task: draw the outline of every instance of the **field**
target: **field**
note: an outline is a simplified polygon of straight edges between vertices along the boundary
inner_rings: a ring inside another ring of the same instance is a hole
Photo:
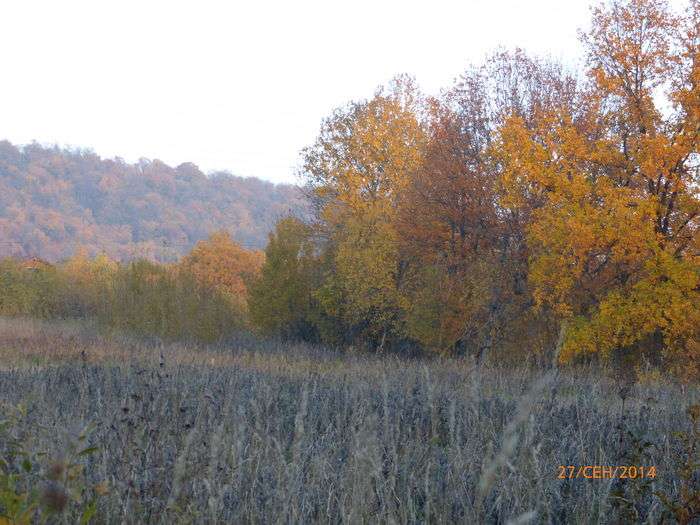
[[[167,345],[103,336],[88,324],[0,319],[0,404],[5,425],[0,425],[0,450],[15,472],[15,493],[35,494],[50,523],[77,523],[82,515],[98,523],[376,523],[583,523],[672,522],[688,520],[699,483],[691,462],[697,461],[698,445],[688,408],[700,401],[699,389],[652,382],[630,386],[619,382],[609,370],[567,368],[557,373],[527,368],[476,367],[469,359],[406,360],[391,356],[371,357],[244,338],[216,347]],[[656,476],[633,479],[568,479],[568,469],[560,480],[560,465],[656,466]],[[25,455],[12,452],[12,443],[18,443]]]

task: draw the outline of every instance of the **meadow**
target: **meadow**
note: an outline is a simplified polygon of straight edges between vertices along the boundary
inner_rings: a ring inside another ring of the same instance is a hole
[[[285,161],[299,186],[278,186],[214,173],[207,176],[190,162],[171,168],[160,161],[103,160],[93,153],[0,142],[0,524],[149,523],[546,523],[700,523],[700,1],[606,0],[592,4],[579,51],[568,60],[500,47],[469,65],[442,89],[425,91],[411,72],[399,74],[364,95],[331,108],[293,166]],[[285,112],[278,95],[307,92],[304,69],[294,67],[286,76],[269,91],[254,74],[235,82],[274,100],[250,107],[276,110],[256,152],[275,157],[274,137],[302,128],[282,124],[303,109],[303,96]],[[432,57],[423,27],[412,31],[395,8],[379,32],[398,26],[434,64],[443,63],[442,49]],[[356,44],[357,26],[346,32],[334,22],[332,41]],[[474,19],[489,32],[517,11],[504,8],[502,21]],[[439,31],[448,10],[425,24]],[[343,78],[356,77],[352,60]],[[297,58],[320,56],[310,48]],[[382,38],[394,51],[401,43]]]
[[[217,345],[201,346],[106,336],[88,322],[0,318],[0,452],[6,468],[0,488],[0,504],[17,522],[102,523],[690,523],[698,519],[698,436],[700,389],[668,381],[620,382],[612,369],[585,367],[545,370],[524,362],[517,368],[474,363],[470,358],[409,358],[351,353],[240,336]],[[655,476],[632,479],[571,479],[559,466],[610,465],[656,466]]]

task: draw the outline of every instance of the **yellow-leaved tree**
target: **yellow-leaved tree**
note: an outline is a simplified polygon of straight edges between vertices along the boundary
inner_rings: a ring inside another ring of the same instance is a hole
[[[80,247],[73,256],[60,265],[60,271],[65,289],[63,300],[66,314],[72,316],[92,316],[103,314],[102,310],[106,307],[106,300],[119,266],[117,262],[112,260],[106,254],[100,254],[92,258],[88,257],[88,252]]]
[[[411,175],[420,164],[426,136],[419,119],[420,95],[409,77],[397,77],[387,90],[379,90],[371,100],[354,103],[337,111],[323,123],[321,132],[315,144],[304,151],[303,177],[308,185],[315,207],[319,233],[325,240],[324,249],[331,253],[332,267],[324,284],[318,292],[318,300],[329,315],[342,318],[348,323],[348,333],[356,333],[371,344],[382,348],[387,337],[397,334],[404,306],[401,294],[402,269],[395,223],[399,198],[407,186]]]
[[[502,125],[493,154],[500,168],[503,208],[510,210],[528,210],[527,242],[530,253],[529,278],[537,304],[555,311],[561,325],[558,359],[565,361],[582,354],[625,354],[633,356],[666,357],[672,362],[696,348],[700,321],[700,270],[697,247],[699,211],[697,158],[700,138],[698,67],[698,3],[693,2],[688,13],[679,19],[671,14],[664,2],[653,0],[628,0],[593,9],[592,29],[582,37],[588,49],[589,84],[579,91],[576,104],[542,107],[533,125],[514,115]]]

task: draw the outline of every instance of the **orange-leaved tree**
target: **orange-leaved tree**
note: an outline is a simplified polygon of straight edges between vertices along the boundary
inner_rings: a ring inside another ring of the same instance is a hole
[[[501,169],[503,209],[517,210],[523,207],[531,210],[526,234],[530,256],[529,280],[537,303],[554,311],[561,322],[559,359],[568,360],[579,354],[601,353],[606,356],[619,349],[658,356],[664,348],[668,357],[683,354],[696,345],[700,323],[699,270],[697,246],[699,204],[697,158],[700,137],[698,69],[698,4],[694,2],[685,17],[673,17],[664,2],[653,0],[628,0],[593,9],[592,29],[582,37],[588,49],[589,85],[579,91],[574,105],[555,104],[540,111],[533,127],[515,115],[502,125],[494,155]]]
[[[494,134],[509,115],[517,115],[528,127],[533,127],[541,108],[551,106],[553,102],[569,104],[575,91],[575,80],[557,64],[532,58],[517,50],[495,53],[482,66],[469,68],[454,87],[437,100],[430,100],[426,110],[428,139],[422,162],[413,174],[401,201],[398,224],[403,258],[407,261],[411,278],[407,280],[409,303],[406,329],[410,335],[426,346],[439,351],[469,352],[483,358],[495,347],[517,347],[519,351],[523,344],[523,328],[541,335],[543,323],[530,314],[531,295],[527,287],[527,249],[524,232],[528,217],[527,208],[505,209],[498,203],[498,168],[493,161],[491,146]],[[539,342],[529,341],[528,346],[541,346]]]
[[[190,253],[183,258],[180,263],[180,269],[193,275],[199,283],[213,288],[221,292],[237,307],[245,309],[247,304],[248,286],[251,281],[258,276],[264,260],[263,252],[247,250],[232,240],[228,232],[222,231],[211,234],[208,239],[197,243]]]

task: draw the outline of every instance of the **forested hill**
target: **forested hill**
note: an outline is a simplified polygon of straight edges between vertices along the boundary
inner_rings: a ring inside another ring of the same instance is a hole
[[[224,173],[204,174],[194,164],[185,163],[173,168],[157,160],[142,160],[132,165],[120,159],[107,160],[89,152],[44,147],[34,144],[18,148],[6,141],[0,141],[0,256],[35,256],[54,261],[68,257],[81,247],[93,254],[102,252],[122,260],[143,256],[159,260],[171,260],[188,251],[195,242],[218,230],[227,230],[236,241],[249,248],[264,248],[268,233],[281,215],[303,213],[304,204],[298,186],[277,185],[254,178],[243,178]]]

